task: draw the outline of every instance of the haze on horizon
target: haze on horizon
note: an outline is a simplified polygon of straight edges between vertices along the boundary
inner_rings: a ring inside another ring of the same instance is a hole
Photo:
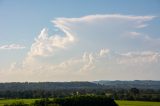
[[[23,1],[17,0],[12,1],[8,0],[0,0],[0,75],[0,82],[47,81],[82,81],[105,80],[160,80],[160,29],[160,0],[134,0],[130,1],[126,0],[122,1],[96,0],[89,1],[73,0],[47,0],[43,1],[36,0],[32,1],[28,0]]]

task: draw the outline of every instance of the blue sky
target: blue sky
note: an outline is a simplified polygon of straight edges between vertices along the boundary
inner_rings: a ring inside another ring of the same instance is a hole
[[[136,79],[145,80],[159,80],[160,56],[160,33],[159,29],[160,25],[160,0],[125,0],[121,1],[113,0],[90,0],[86,1],[78,0],[33,0],[35,1],[27,0],[16,0],[12,1],[6,0],[0,0],[0,65],[0,82],[11,81],[62,81],[85,80],[138,80]]]

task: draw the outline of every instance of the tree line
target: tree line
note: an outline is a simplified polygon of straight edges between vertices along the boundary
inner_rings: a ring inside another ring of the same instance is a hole
[[[83,95],[79,96],[73,96],[62,98],[56,98],[52,99],[44,98],[46,99],[36,100],[34,103],[30,104],[26,104],[23,102],[17,102],[10,104],[5,104],[5,106],[118,106],[113,99],[109,98],[105,96],[101,96],[89,95]]]
[[[31,83],[25,82],[27,83],[0,83],[0,99],[17,98],[22,98],[20,99],[27,98],[63,98],[68,96],[83,95],[96,95],[107,96],[111,98],[113,98],[117,100],[131,100],[150,101],[160,101],[160,89],[140,89],[136,87],[130,88],[124,88],[126,89],[116,87],[112,87],[112,88],[105,85],[98,84],[89,82],[50,82],[40,83],[42,82],[36,83]]]
[[[47,91],[49,90],[25,90],[9,91],[11,90],[4,91],[0,91],[0,99],[18,98],[22,98],[20,99],[27,98],[63,98],[68,96],[83,95],[98,95],[107,96],[116,100],[132,100],[149,101],[160,101],[160,90],[150,90],[152,89],[145,90],[134,88],[132,88],[128,90],[124,89],[71,89],[51,90]]]

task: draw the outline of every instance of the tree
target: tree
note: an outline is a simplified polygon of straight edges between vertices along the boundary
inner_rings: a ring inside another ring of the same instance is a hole
[[[131,88],[130,91],[131,93],[135,95],[139,94],[140,90],[139,92],[139,89],[135,88]]]

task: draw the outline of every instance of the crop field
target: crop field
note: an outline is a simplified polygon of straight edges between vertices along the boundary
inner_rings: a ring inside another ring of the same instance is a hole
[[[126,101],[116,100],[116,103],[120,106],[160,106],[160,102],[152,102],[138,101]],[[30,104],[34,102],[36,100],[40,100],[38,99],[4,99],[0,100],[0,106],[3,106],[5,104],[10,104],[17,101],[23,101],[25,103]]]

